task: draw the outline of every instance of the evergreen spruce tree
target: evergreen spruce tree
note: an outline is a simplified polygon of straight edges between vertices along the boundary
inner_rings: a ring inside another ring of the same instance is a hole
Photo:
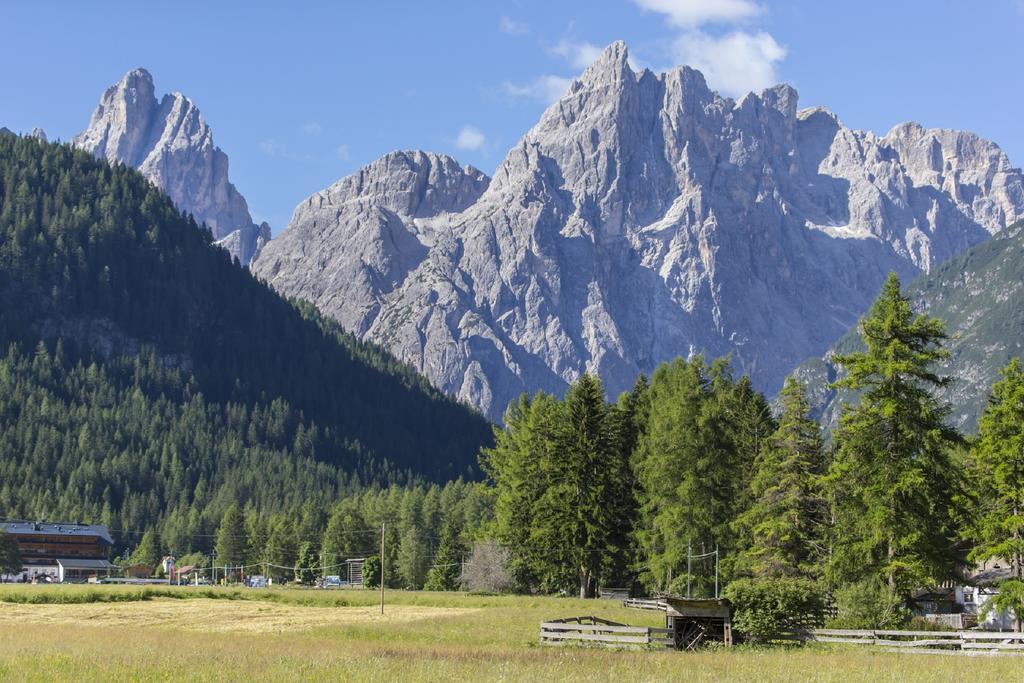
[[[734,522],[740,536],[740,550],[735,567],[737,575],[764,578],[813,577],[817,575],[822,557],[825,502],[821,490],[821,478],[826,472],[819,424],[811,418],[804,385],[791,377],[786,380],[780,395],[781,413],[778,427],[760,451],[751,485],[751,505]]]
[[[304,541],[299,548],[295,569],[295,580],[304,585],[311,585],[316,582],[316,579],[320,572],[319,568],[320,564],[316,546],[313,542],[308,541]]]
[[[431,591],[453,591],[458,590],[462,564],[468,549],[462,542],[455,526],[449,523],[444,526],[437,553],[428,574],[424,588]]]
[[[155,573],[163,557],[163,547],[159,532],[156,528],[150,528],[145,531],[138,545],[132,554],[130,560],[132,564],[142,564],[151,567]]]
[[[532,400],[523,399],[510,407],[506,430],[497,432],[495,448],[483,453],[483,465],[495,482],[498,539],[512,552],[512,571],[521,588],[536,586],[546,592],[578,590],[581,597],[593,597],[609,569],[609,557],[628,553],[628,534],[616,535],[619,517],[614,507],[628,503],[632,477],[628,476],[628,454],[617,449],[615,422],[605,401],[603,387],[597,378],[586,373],[568,390],[563,404],[541,393]]]
[[[245,564],[248,547],[248,541],[244,516],[237,504],[232,504],[227,509],[221,519],[217,534],[215,548],[216,562],[217,566],[237,567]],[[237,580],[238,574],[231,569],[231,580]]]
[[[262,574],[266,568],[265,563],[269,561],[266,551],[269,540],[269,531],[267,519],[258,513],[253,513],[248,518],[246,528],[247,547],[245,558],[245,565],[256,565],[249,568],[248,574]]]
[[[615,489],[614,477],[619,471],[614,462],[615,458],[603,387],[596,377],[585,373],[566,393],[560,428],[556,433],[553,447],[544,448],[539,456],[543,490],[536,504],[528,541],[535,555],[534,565],[545,582],[547,590],[566,589],[575,584],[581,598],[595,597],[600,577],[604,553],[608,552],[614,518],[610,509]]]
[[[326,527],[322,537],[321,548],[327,565],[335,565],[349,559],[353,558],[377,536],[376,532],[367,533],[366,525],[353,499],[346,498],[335,505],[328,519]]]
[[[429,558],[427,542],[422,535],[422,531],[415,526],[409,526],[403,531],[398,539],[397,569],[403,583],[402,587],[411,590],[418,590],[422,588],[429,568]]]
[[[612,485],[608,506],[612,517],[607,552],[603,554],[602,576],[616,587],[631,587],[637,576],[636,563],[640,554],[635,534],[635,527],[639,513],[639,487],[633,465],[633,460],[646,418],[648,381],[641,373],[630,392],[623,393],[616,404],[611,407],[608,417],[614,457],[613,463],[614,471],[609,479]]]
[[[298,559],[298,544],[296,538],[295,526],[288,517],[280,517],[272,529],[268,542],[267,554],[270,565],[270,576],[277,582],[285,582],[293,579]]]
[[[764,400],[755,392],[746,393],[730,378],[727,361],[717,361],[709,367],[699,356],[691,361],[680,359],[659,366],[652,377],[648,393],[646,424],[642,426],[634,464],[639,488],[640,518],[637,535],[644,566],[640,579],[651,589],[683,593],[689,583],[693,595],[712,595],[715,573],[714,558],[690,564],[691,574],[688,578],[688,552],[701,556],[719,549],[721,557],[720,584],[729,578],[735,540],[731,523],[743,506],[754,460],[753,443],[760,445],[771,429],[759,423],[758,432],[743,429],[746,419],[764,413],[755,404]]]
[[[934,372],[934,365],[948,356],[941,343],[946,338],[941,320],[914,314],[895,274],[890,274],[878,298],[859,326],[866,350],[836,358],[848,374],[834,386],[862,392],[858,406],[844,410],[835,438],[837,450],[828,475],[834,522],[829,576],[837,585],[876,577],[888,585],[890,591],[905,598],[917,587],[931,585],[952,577],[956,559],[951,548],[956,536],[952,503],[961,479],[949,452],[961,437],[945,423],[947,408],[930,392],[949,383]]]
[[[1009,564],[1013,576],[999,585],[1000,593],[1006,593],[1005,607],[1014,608],[1017,631],[1024,630],[1024,553],[1024,373],[1019,360],[1014,358],[1002,372],[1002,379],[993,386],[988,405],[980,419],[978,436],[973,445],[970,461],[972,477],[977,486],[976,497],[979,513],[968,535],[975,544],[969,558],[976,561],[998,558]]]
[[[482,451],[480,464],[492,481],[495,489],[494,511],[496,535],[511,554],[509,569],[518,588],[525,591],[540,585],[546,565],[543,550],[533,547],[530,538],[538,503],[549,480],[544,467],[558,458],[559,432],[563,423],[563,406],[552,396],[539,391],[532,399],[523,394],[517,402],[511,403],[505,417],[505,429],[495,427],[495,447]],[[552,583],[546,576],[545,583]]]

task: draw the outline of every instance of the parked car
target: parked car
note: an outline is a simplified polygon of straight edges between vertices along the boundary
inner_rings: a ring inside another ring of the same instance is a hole
[[[343,583],[340,576],[334,575],[323,577],[320,586],[323,588],[334,588],[341,587]]]

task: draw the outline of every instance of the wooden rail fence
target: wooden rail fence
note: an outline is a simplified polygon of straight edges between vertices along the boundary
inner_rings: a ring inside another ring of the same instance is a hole
[[[603,647],[674,647],[674,635],[671,629],[635,626],[631,626],[590,616],[581,616],[544,622],[540,626],[540,644],[545,645],[591,645]]]
[[[893,649],[910,649],[927,652],[1000,653],[1024,654],[1024,633],[1014,632],[972,631],[948,631],[865,630],[831,629],[814,629],[807,632],[807,639],[818,642],[884,646]]]

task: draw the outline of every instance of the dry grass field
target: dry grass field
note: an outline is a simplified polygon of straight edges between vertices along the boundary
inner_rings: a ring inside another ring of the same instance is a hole
[[[389,592],[386,613],[381,617],[373,591],[254,590],[52,586],[22,587],[0,587],[0,680],[186,680],[531,681],[554,680],[604,681],[720,681],[1024,681],[1024,659],[917,655],[845,647],[762,650],[739,648],[692,653],[539,647],[536,643],[540,620],[587,613],[629,623],[657,625],[659,614],[625,609],[613,603],[570,599]]]

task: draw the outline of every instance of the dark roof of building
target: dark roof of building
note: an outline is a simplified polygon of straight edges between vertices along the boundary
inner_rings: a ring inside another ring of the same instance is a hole
[[[980,571],[973,574],[969,577],[972,584],[979,586],[986,587],[995,585],[1004,580],[1010,579],[1014,578],[1014,573],[1011,567],[994,567],[989,569]]]
[[[15,534],[33,534],[59,536],[97,537],[108,545],[113,543],[108,528],[103,525],[90,525],[74,523],[55,523],[20,521],[15,521],[4,524],[8,533]]]

